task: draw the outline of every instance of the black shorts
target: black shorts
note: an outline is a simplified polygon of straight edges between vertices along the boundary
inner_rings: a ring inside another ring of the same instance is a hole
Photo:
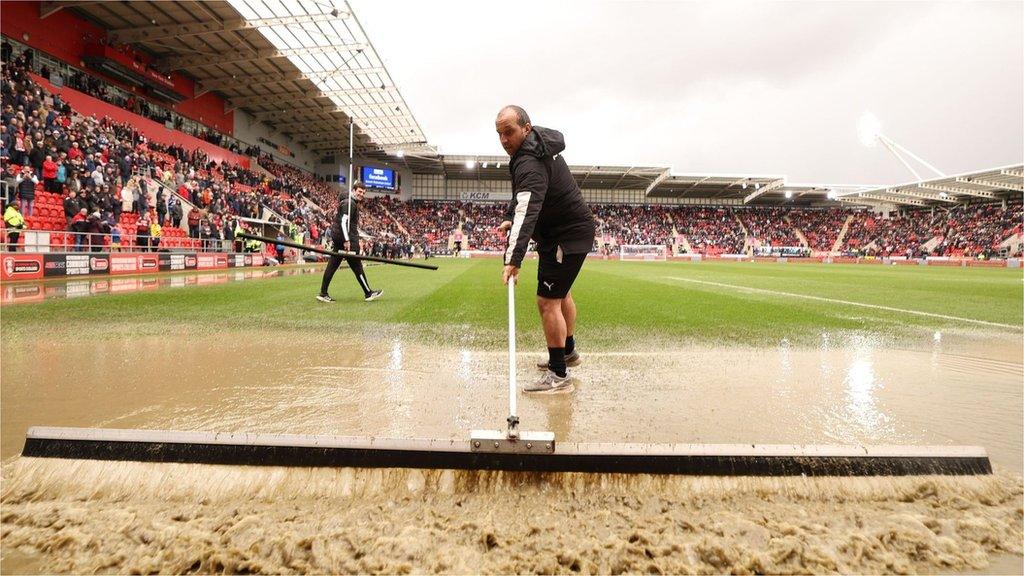
[[[561,254],[560,250],[538,252],[539,259],[537,296],[552,299],[560,299],[565,298],[581,269],[587,255],[586,253],[574,254]]]

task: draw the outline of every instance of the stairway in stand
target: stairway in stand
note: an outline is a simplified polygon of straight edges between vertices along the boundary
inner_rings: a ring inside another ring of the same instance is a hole
[[[840,252],[844,242],[847,233],[854,217],[852,214],[847,217],[841,230],[835,242],[832,247],[831,252],[834,253]]]

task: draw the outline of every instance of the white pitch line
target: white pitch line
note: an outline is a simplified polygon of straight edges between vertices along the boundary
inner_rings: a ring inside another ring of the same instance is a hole
[[[684,351],[674,350],[672,351],[648,351],[626,352],[599,352],[589,351],[585,352],[586,357],[641,357],[664,356],[682,357]],[[507,357],[508,351],[486,351],[474,351],[470,354],[482,356],[502,356]],[[517,352],[516,357],[526,357],[535,356],[539,358],[543,357],[545,353],[541,352]]]
[[[794,293],[752,287],[716,282],[700,280],[671,276],[664,276],[664,278],[679,281],[729,288],[744,291],[812,300],[830,303],[861,307],[934,318],[964,322],[1017,330],[1021,331],[1022,327],[1013,325],[981,320],[940,314],[858,302]]]

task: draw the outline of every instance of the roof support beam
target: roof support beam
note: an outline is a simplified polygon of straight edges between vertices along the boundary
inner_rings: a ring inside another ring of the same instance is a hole
[[[332,104],[333,107],[314,107],[310,106],[285,109],[279,111],[257,112],[253,116],[262,121],[272,121],[284,117],[291,119],[295,118],[296,114],[307,113],[343,114],[359,120],[360,116],[354,111],[377,107],[400,107],[404,106],[404,102],[394,102],[376,103],[357,105],[346,105],[345,109]]]
[[[747,195],[743,200],[743,204],[746,204],[764,194],[770,192],[783,186],[785,180],[780,178],[772,181],[767,184],[758,187],[755,183],[755,191]]]
[[[284,73],[264,74],[256,76],[224,76],[199,80],[205,90],[228,90],[248,88],[252,86],[254,82],[267,83],[280,83],[296,81],[316,81],[331,78],[342,78],[357,77],[370,74],[383,74],[387,71],[379,66],[375,68],[357,69],[342,68],[305,74],[297,70]]]
[[[256,104],[266,105],[271,104],[292,104],[298,99],[313,97],[324,98],[330,98],[344,96],[357,96],[382,94],[395,88],[361,88],[359,89],[318,91],[314,93],[300,92],[289,92],[230,99],[231,106],[236,108],[250,106]]]
[[[899,204],[919,206],[925,206],[925,203],[921,200],[903,197],[891,196],[879,193],[861,193],[857,197],[877,200],[883,202],[894,204]]]
[[[243,18],[220,21],[211,20],[168,26],[159,25],[116,29],[108,32],[108,39],[114,44],[129,44],[145,41],[153,41],[185,37],[210,33],[248,30],[262,27],[283,26],[313,22],[324,21],[339,17],[350,17],[349,12],[336,11],[331,14],[309,14],[279,17],[273,17],[248,20]]]
[[[229,64],[275,58],[288,58],[292,56],[325,54],[339,52],[356,52],[367,48],[366,44],[358,43],[327,46],[317,46],[301,48],[277,50],[273,48],[254,51],[231,51],[220,54],[213,58],[209,55],[174,57],[161,60],[156,63],[157,69],[180,70],[185,70],[203,66]]]
[[[993,192],[950,186],[939,185],[926,183],[918,184],[918,187],[930,190],[952,194],[963,195],[987,198],[995,198],[996,196]],[[958,183],[965,180],[961,178],[957,178]]]
[[[957,182],[979,185],[1004,190],[1024,192],[1024,182],[1000,182],[975,178],[957,178]]]
[[[863,206],[863,205],[878,206],[884,202],[868,199],[859,196],[853,195],[855,196],[840,196],[836,198],[837,201],[846,203],[855,204]]]
[[[347,149],[348,142],[346,138],[341,140],[316,142],[308,143],[304,143],[303,146],[312,151],[328,149]],[[378,140],[367,137],[363,141],[364,146],[374,146],[381,147],[392,146],[396,147],[400,146],[421,144],[417,141],[406,141],[398,139],[386,139]]]
[[[93,1],[88,2],[68,1],[44,1],[40,3],[40,19],[44,19],[65,8],[100,3]]]
[[[1001,175],[1010,176],[1014,176],[1018,178],[1024,179],[1024,168],[1012,168],[1008,169],[1001,170]]]
[[[307,107],[298,107],[285,111],[257,112],[253,114],[253,117],[260,121],[271,122],[284,118],[290,120],[282,125],[299,124],[304,124],[309,120],[296,117],[300,114],[316,114],[343,115],[344,111],[338,108],[320,107]]]
[[[300,139],[304,137],[326,135],[339,133],[339,130],[321,129],[312,131],[292,132],[290,133],[293,138]],[[358,133],[367,133],[370,131],[381,131],[390,129],[397,130],[418,128],[413,124],[408,124],[396,126],[391,126],[376,128],[364,129],[357,124]],[[278,130],[284,133],[288,133],[287,129],[282,131],[281,126],[277,126]]]
[[[890,189],[892,188],[882,191],[886,194],[897,196],[908,196],[938,202],[958,203],[958,201],[948,195],[926,193],[918,191],[914,189],[907,190],[903,189]]]
[[[645,191],[644,196],[649,196],[654,189],[665,180],[670,177],[670,169],[666,168],[646,187]]]

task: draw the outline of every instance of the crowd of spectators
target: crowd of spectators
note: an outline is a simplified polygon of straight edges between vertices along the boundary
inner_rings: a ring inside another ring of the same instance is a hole
[[[680,215],[676,220],[676,228],[679,233],[685,236],[693,252],[697,253],[713,255],[724,253],[740,253],[744,247],[745,237],[733,210],[727,207],[680,207],[675,210]]]
[[[844,252],[853,255],[918,258],[926,256],[949,256],[979,258],[990,258],[1000,255],[1000,243],[1009,237],[1024,232],[1024,212],[1021,201],[1009,202],[1005,210],[1000,203],[961,205],[948,208],[914,210],[884,218],[856,211],[844,241]],[[1019,246],[1008,256],[1020,256]]]
[[[784,208],[759,207],[750,209],[739,210],[737,214],[745,227],[752,244],[756,246],[764,246],[777,247],[786,246],[790,247],[801,246],[801,243],[794,230],[794,226],[787,219],[790,209]]]
[[[49,94],[30,78],[31,49],[16,55],[4,50],[5,63],[0,80],[0,159],[11,188],[5,205],[17,197],[21,215],[32,225],[36,193],[60,195],[67,230],[76,234],[76,245],[85,246],[87,233],[113,234],[127,246],[157,245],[161,227],[181,228],[190,237],[206,242],[231,241],[241,218],[260,219],[275,215],[291,223],[282,227],[289,237],[314,245],[325,243],[340,193],[339,188],[296,168],[279,163],[253,145],[244,151],[257,156],[258,170],[212,161],[201,151],[147,141],[132,125],[78,115],[57,94]],[[597,245],[607,238],[611,244],[682,245],[685,238],[691,250],[705,254],[738,253],[746,248],[744,225],[753,245],[799,246],[798,229],[814,251],[830,251],[848,217],[851,222],[843,243],[844,252],[861,255],[919,257],[925,255],[992,257],[1003,239],[1022,230],[1022,206],[1018,200],[1004,210],[999,204],[958,206],[948,209],[908,211],[884,218],[859,210],[601,204],[592,206],[598,226]],[[505,217],[505,203],[468,203],[414,200],[404,203],[391,196],[368,197],[360,211],[365,250],[375,255],[402,256],[420,252],[443,252],[457,233],[462,235],[464,249],[496,251],[503,249],[506,236],[495,229]],[[104,85],[90,76],[72,77],[70,85],[94,95],[110,98]],[[147,105],[143,99],[121,103],[144,116]]]
[[[789,209],[787,214],[794,229],[800,230],[806,239],[809,247],[812,251],[827,252],[832,250],[848,217],[856,212],[854,209],[830,208],[828,209]]]
[[[138,246],[137,237],[145,236],[142,224],[151,224],[149,238],[156,238],[160,226],[181,226],[185,210],[174,191],[195,208],[190,211],[185,226],[190,237],[207,241],[232,239],[236,217],[261,218],[264,206],[302,227],[304,238],[316,243],[330,222],[321,209],[283,191],[281,182],[238,166],[211,162],[201,150],[190,151],[149,141],[130,125],[78,115],[56,94],[49,94],[29,77],[31,50],[26,50],[4,62],[1,90],[0,156],[9,180],[27,219],[31,223],[36,188],[62,195],[67,230],[76,233],[76,239],[92,232],[123,234],[127,243]],[[90,92],[102,91],[102,85],[82,79]],[[125,220],[126,212],[137,217]]]
[[[1009,204],[1005,210],[998,204],[993,204],[970,206],[958,206],[940,213],[937,224],[941,231],[941,239],[932,252],[937,255],[977,257],[990,258],[998,253],[999,243],[1010,236],[1024,232],[1024,206],[1019,200]]]
[[[654,205],[635,206],[620,204],[605,204],[592,207],[599,227],[598,236],[602,238],[606,233],[616,240],[615,244],[658,245],[668,245],[672,243],[673,235],[673,207]]]

